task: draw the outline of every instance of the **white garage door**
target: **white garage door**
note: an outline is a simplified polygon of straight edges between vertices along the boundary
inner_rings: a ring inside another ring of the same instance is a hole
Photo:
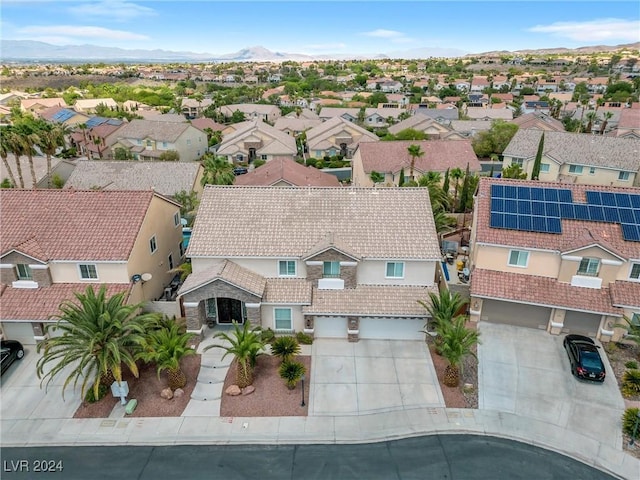
[[[2,325],[3,334],[5,339],[17,340],[24,345],[32,345],[37,343],[34,337],[34,333],[30,322],[3,322]]]
[[[546,330],[551,314],[551,308],[516,303],[491,300],[484,300],[482,307],[481,317],[481,321],[487,321],[493,323],[499,323]]]
[[[359,338],[364,339],[422,340],[425,340],[425,334],[421,331],[424,329],[425,319],[403,318],[390,318],[364,317],[360,319],[359,334]]]
[[[572,311],[566,311],[562,332],[565,333],[579,334],[592,337],[596,337],[601,320],[601,315]]]
[[[347,338],[347,321],[346,317],[316,317],[314,324],[315,337],[322,338]]]

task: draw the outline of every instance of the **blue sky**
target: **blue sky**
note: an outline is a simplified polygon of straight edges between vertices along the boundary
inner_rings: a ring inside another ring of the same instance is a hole
[[[614,1],[465,1],[338,1],[212,1],[58,0],[54,1],[2,0],[0,6],[2,39],[35,40],[62,45],[90,44],[123,48],[158,49],[226,54],[250,46],[261,45],[273,51],[313,54],[371,54],[427,48],[453,48],[469,53],[489,51],[565,47],[572,48],[598,44],[613,45],[640,41],[640,5],[636,0]]]

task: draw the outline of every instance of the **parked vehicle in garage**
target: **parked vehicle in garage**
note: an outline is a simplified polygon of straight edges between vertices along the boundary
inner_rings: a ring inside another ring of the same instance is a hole
[[[605,367],[598,350],[599,348],[591,338],[581,335],[569,334],[564,339],[563,344],[569,358],[571,366],[571,373],[581,379],[599,382],[604,382],[606,374]]]
[[[1,374],[3,374],[10,365],[17,359],[22,359],[24,356],[24,349],[21,343],[17,341],[13,340],[0,340],[1,368]]]

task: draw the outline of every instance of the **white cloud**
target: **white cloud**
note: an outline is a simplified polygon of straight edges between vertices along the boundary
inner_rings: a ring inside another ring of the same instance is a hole
[[[598,42],[609,41],[632,42],[640,41],[640,21],[637,20],[611,19],[600,19],[583,22],[556,22],[549,25],[538,25],[528,29],[528,31],[538,33],[548,33],[555,37],[559,37],[581,42]]]
[[[360,35],[376,38],[386,39],[392,43],[399,44],[413,43],[415,41],[408,37],[402,32],[391,30],[381,29],[377,29],[372,31],[364,32]]]
[[[17,31],[21,34],[27,34],[40,37],[61,38],[67,39],[72,38],[77,41],[78,39],[95,40],[147,40],[149,37],[140,34],[124,31],[107,29],[102,27],[88,26],[59,25],[55,26],[30,26],[22,28]]]
[[[68,8],[69,13],[75,16],[83,18],[94,17],[104,20],[106,19],[123,22],[132,20],[139,17],[150,16],[154,16],[158,13],[153,9],[148,7],[125,1],[117,0],[107,0],[102,2],[88,3],[82,3]]]
[[[304,48],[310,50],[322,50],[341,49],[339,50],[346,48],[346,44],[342,43],[328,43],[324,44],[316,44],[306,45],[301,48]]]

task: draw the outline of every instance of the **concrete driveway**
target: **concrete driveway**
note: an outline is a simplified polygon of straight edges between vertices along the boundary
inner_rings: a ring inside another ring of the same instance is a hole
[[[361,340],[355,344],[341,339],[315,339],[312,349],[311,393],[309,407],[309,415],[321,416],[326,415],[353,415],[415,408],[434,407],[444,407],[444,401],[428,349],[424,342],[416,341],[386,340]]]
[[[478,347],[479,367],[479,408],[507,412],[538,419],[586,435],[618,449],[622,446],[621,417],[624,410],[624,403],[605,353],[601,354],[607,370],[607,377],[602,385],[578,380],[571,375],[568,358],[562,344],[565,335],[554,336],[540,330],[481,322],[479,326],[482,344]]]

